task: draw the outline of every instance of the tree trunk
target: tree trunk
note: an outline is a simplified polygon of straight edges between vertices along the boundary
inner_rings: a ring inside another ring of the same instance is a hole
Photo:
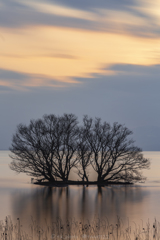
[[[101,182],[105,179],[101,176],[103,175],[98,175],[97,181],[100,182]]]
[[[86,172],[84,172],[84,180],[85,178],[88,183],[88,178]]]
[[[49,181],[51,182],[55,182],[55,178],[52,176],[51,175]]]

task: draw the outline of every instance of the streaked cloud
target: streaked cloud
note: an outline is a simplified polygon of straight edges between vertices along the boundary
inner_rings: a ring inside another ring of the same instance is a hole
[[[55,1],[31,0],[27,1],[13,0],[15,1],[8,0],[4,1],[0,0],[1,7],[0,10],[0,41],[1,45],[0,68],[30,76],[28,82],[22,77],[22,82],[15,81],[15,85],[20,87],[24,85],[37,86],[55,87],[59,84],[76,84],[76,78],[92,78],[97,74],[109,76],[117,73],[112,69],[109,70],[109,66],[117,64],[129,64],[149,66],[160,63],[160,51],[159,40],[160,27],[158,22],[156,22],[160,15],[156,9],[160,8],[160,0],[154,2],[142,0],[138,1],[134,0],[129,1],[123,0],[120,2],[116,0],[112,1],[106,1],[102,0],[98,1],[94,1],[88,0],[79,2],[71,0],[69,1]],[[5,82],[1,79],[1,85],[6,86],[11,83]],[[53,79],[56,84],[49,80],[44,79]],[[108,65],[108,68],[103,67]],[[31,77],[34,76],[35,80]]]
[[[96,74],[109,75],[114,73],[114,71],[110,71],[103,68],[108,65],[108,66],[119,63],[124,64],[128,63],[131,64],[149,65],[158,64],[160,60],[157,56],[157,53],[160,52],[159,39],[146,39],[133,37],[121,34],[99,32],[95,34],[95,32],[91,31],[78,30],[69,28],[47,27],[36,27],[20,29],[7,29],[1,28],[0,31],[4,38],[1,43],[0,67],[3,69],[9,70],[26,74],[42,76],[42,79],[47,76],[60,82],[66,82],[70,83],[74,82],[77,77],[92,77]],[[41,81],[37,81],[37,85],[42,85]],[[45,82],[44,85],[49,83]]]
[[[89,21],[95,20],[96,16],[97,15],[88,11],[84,11],[73,8],[71,8],[64,6],[56,4],[52,4],[48,2],[32,1],[27,1],[23,3],[23,4],[30,7],[39,12],[50,14],[67,17],[70,18],[76,18],[80,19],[91,20]],[[22,2],[17,0],[17,2],[21,3]]]
[[[138,12],[143,12],[143,13],[147,15],[145,16],[150,16],[150,18],[154,19],[158,19],[156,20],[160,19],[160,10],[159,12],[160,4],[160,0],[150,1],[152,0],[141,0],[138,5],[134,7],[134,9],[140,11]]]
[[[33,0],[27,1],[13,0],[15,1],[6,0],[5,2],[1,0],[0,17],[0,26],[3,27],[14,28],[34,26],[45,26],[62,27],[87,30],[91,30],[97,32],[101,31],[104,32],[112,32],[121,34],[138,36],[147,38],[160,37],[159,11],[160,7],[159,0],[153,1],[142,0],[138,1],[136,0],[128,1],[124,0],[122,1],[112,0],[106,1],[102,0],[98,1],[93,1],[89,0],[80,2],[78,1],[42,1]]]
[[[50,0],[47,2],[58,4],[65,6],[67,6],[73,8],[77,8],[82,10],[93,11],[91,12],[97,11],[95,10],[99,8],[106,9],[118,9],[116,10],[128,9],[132,7],[133,6],[137,6],[138,2],[138,1],[132,0],[128,1],[126,0],[121,0],[121,2],[118,1],[120,0],[107,0],[109,1],[101,0],[97,1],[93,0],[83,0],[79,1],[69,0],[70,1],[62,0]]]
[[[69,79],[66,81],[58,81],[49,76],[44,75],[32,74],[23,73],[9,70],[1,69],[0,70],[0,92],[4,92],[12,90],[21,91],[27,91],[36,88],[44,88],[48,89],[51,88],[65,88],[72,84],[73,85],[79,83],[77,80]]]
[[[44,57],[47,58],[60,58],[64,59],[62,58],[67,59],[76,59],[76,57],[68,54],[65,54],[61,53],[63,54],[57,53],[58,54],[54,53],[56,54],[43,54],[39,55],[41,54],[37,55],[39,54],[35,55],[31,55],[27,54],[29,55],[15,54],[1,54],[1,57],[14,58],[23,59],[38,58]]]

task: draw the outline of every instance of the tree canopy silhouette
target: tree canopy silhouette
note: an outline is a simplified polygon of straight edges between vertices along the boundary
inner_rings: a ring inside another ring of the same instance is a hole
[[[85,116],[83,120],[84,124],[86,138],[86,142],[89,146],[91,154],[92,152],[90,162],[93,168],[98,176],[97,181],[123,181],[127,182],[140,181],[145,179],[142,175],[141,170],[149,167],[150,163],[148,159],[144,158],[141,149],[135,146],[134,145],[134,141],[128,137],[133,133],[129,129],[122,125],[115,122],[112,126],[106,122],[102,123],[100,118],[97,118],[94,120]]]
[[[55,182],[59,180],[64,182],[68,182],[71,170],[75,169],[81,180],[89,183],[89,177],[88,172],[91,167],[97,173],[97,183],[114,182],[132,182],[144,180],[141,170],[149,168],[150,162],[149,160],[143,157],[142,150],[134,145],[134,141],[128,137],[133,133],[128,128],[121,124],[115,123],[111,126],[108,122],[102,122],[100,118],[89,118],[88,116],[84,116],[82,125],[79,125],[77,118],[74,114],[65,114],[61,116],[52,115],[44,115],[42,119],[35,120],[31,120],[29,125],[19,124],[16,132],[13,136],[11,149],[10,147],[12,161],[10,165],[11,169],[19,173],[22,172],[34,177],[38,180],[46,180],[50,182]]]
[[[64,181],[68,180],[68,178],[70,171],[75,165],[77,160],[75,157],[78,128],[77,123],[77,118],[72,114],[65,114],[60,117],[53,115],[44,115],[42,119],[35,120],[31,120],[29,126],[26,126],[22,124],[18,125],[16,134],[13,137],[12,142],[12,146],[9,150],[14,154],[10,155],[13,160],[10,165],[10,168],[18,173],[23,172],[35,177],[39,179],[45,179],[49,181],[56,181],[58,177]]]

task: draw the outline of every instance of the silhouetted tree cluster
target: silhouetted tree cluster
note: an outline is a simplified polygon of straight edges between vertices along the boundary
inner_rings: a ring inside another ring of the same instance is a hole
[[[11,169],[19,173],[22,172],[41,180],[47,180],[54,183],[56,180],[68,181],[71,170],[75,169],[82,181],[89,182],[88,173],[89,167],[92,167],[97,174],[97,182],[113,181],[120,182],[118,181],[130,182],[139,181],[144,179],[141,170],[149,168],[150,163],[148,159],[144,158],[141,149],[135,146],[133,140],[129,138],[132,133],[130,130],[123,125],[116,123],[112,125],[106,122],[102,122],[100,118],[89,118],[88,116],[84,116],[82,125],[79,124],[77,117],[73,114],[65,114],[62,116],[58,116],[51,114],[53,115],[44,115],[42,119],[35,120],[31,120],[29,125],[27,126],[23,124],[18,125],[16,133],[13,136],[11,149],[10,147],[12,161],[10,165]]]

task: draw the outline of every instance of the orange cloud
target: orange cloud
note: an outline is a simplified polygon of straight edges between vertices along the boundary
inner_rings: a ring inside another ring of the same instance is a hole
[[[117,63],[147,65],[158,64],[160,60],[155,57],[155,49],[159,49],[159,39],[150,39],[137,37],[131,37],[124,32],[124,34],[99,32],[53,27],[46,27],[42,26],[32,28],[8,30],[1,28],[0,31],[4,38],[1,43],[0,68],[16,71],[29,74],[47,76],[60,82],[77,83],[73,78],[80,77],[92,77],[94,73],[99,74],[113,74],[113,72],[105,71],[103,67],[109,65]],[[29,86],[45,85],[43,84],[44,78],[40,80],[33,79]]]

